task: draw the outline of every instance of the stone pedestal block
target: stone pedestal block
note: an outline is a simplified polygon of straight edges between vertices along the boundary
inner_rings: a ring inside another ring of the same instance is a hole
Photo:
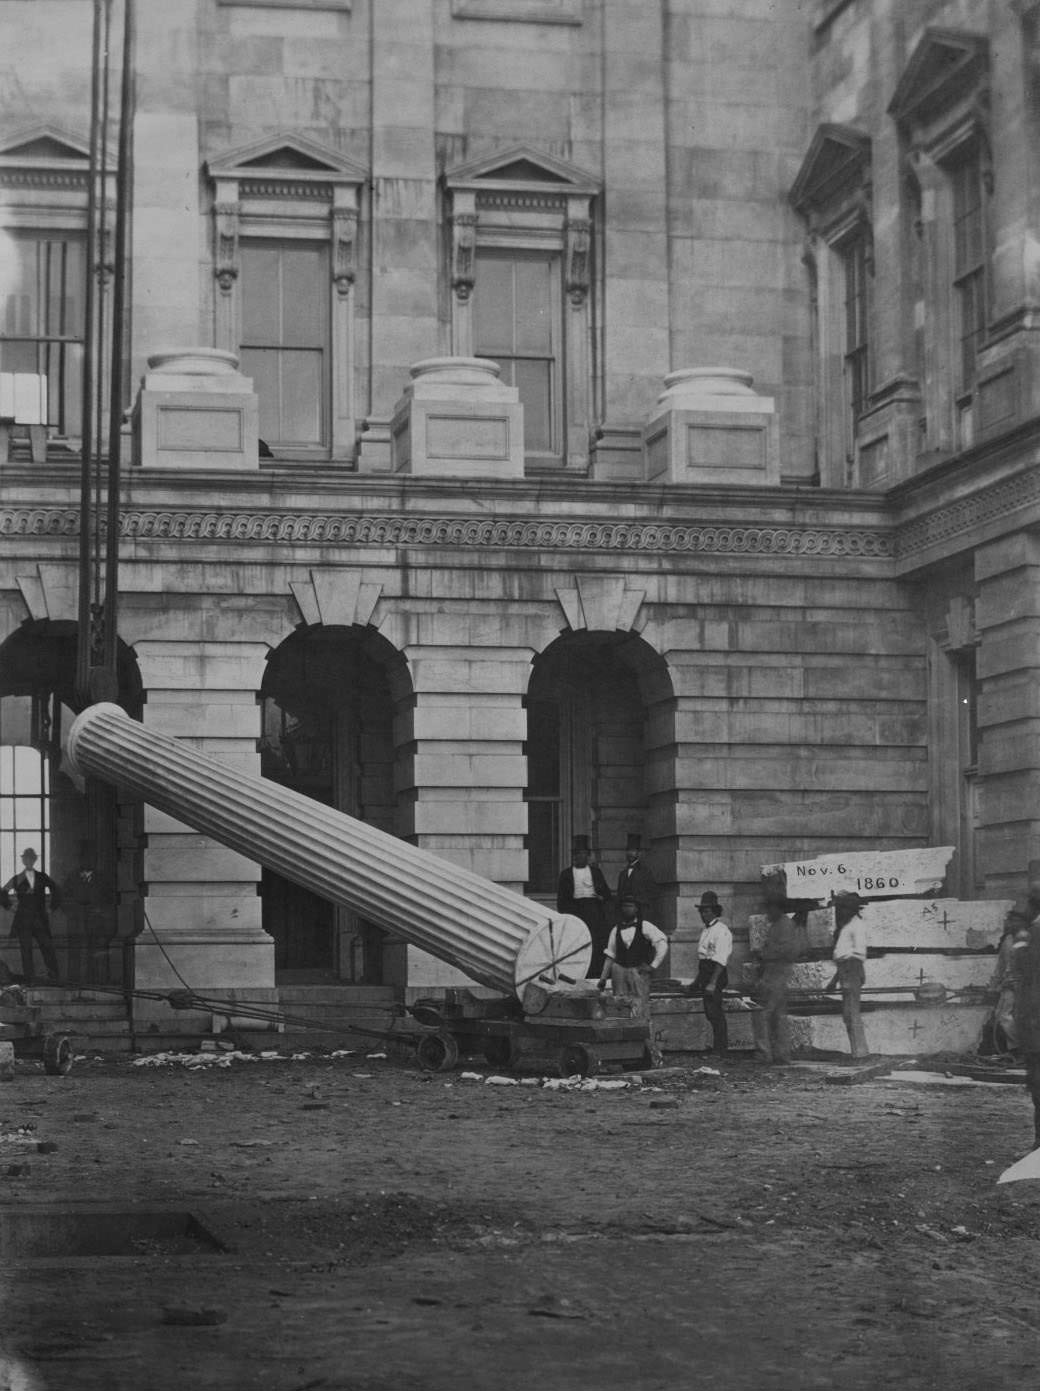
[[[523,412],[517,389],[501,382],[497,363],[481,358],[430,358],[410,368],[411,380],[395,409],[391,425],[393,471],[436,477],[465,477],[522,478],[524,473]]]
[[[733,368],[680,369],[665,376],[665,387],[643,432],[647,479],[652,482],[745,485],[779,484],[780,478],[779,436],[775,402],[752,391],[752,375]]]
[[[189,348],[152,353],[133,412],[134,462],[138,467],[171,469],[258,470],[258,401],[250,380],[237,372],[237,356],[217,349]]]

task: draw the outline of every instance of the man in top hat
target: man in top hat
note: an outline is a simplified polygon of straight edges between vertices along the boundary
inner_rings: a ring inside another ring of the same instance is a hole
[[[642,858],[641,837],[637,834],[628,834],[625,854],[626,864],[618,876],[616,892],[619,904],[623,895],[631,894],[640,905],[643,912],[653,918],[658,890],[658,886],[651,871]]]
[[[722,1000],[728,981],[727,965],[732,951],[733,941],[731,930],[722,918],[721,905],[717,895],[713,890],[707,890],[702,895],[697,908],[704,926],[698,944],[698,973],[689,993],[702,995],[704,1013],[712,1028],[714,1051],[724,1057],[728,1050],[728,1028]]]
[[[587,978],[599,976],[603,963],[603,956],[609,934],[606,907],[611,898],[610,890],[600,868],[590,863],[588,836],[576,835],[572,841],[572,863],[559,876],[557,890],[557,911],[578,916],[589,928],[593,948]]]
[[[13,898],[15,902],[11,932],[19,941],[24,982],[32,985],[34,972],[34,941],[39,947],[50,981],[57,982],[60,973],[50,929],[48,909],[57,909],[61,903],[61,893],[56,883],[44,872],[36,868],[37,856],[35,849],[27,848],[21,855],[23,868],[8,881],[0,892],[2,906],[9,907]]]
[[[842,994],[842,1013],[853,1059],[870,1056],[861,1016],[861,994],[865,981],[865,963],[867,956],[867,934],[862,915],[863,901],[856,893],[846,891],[834,894],[835,930],[832,952],[837,971],[837,981]]]

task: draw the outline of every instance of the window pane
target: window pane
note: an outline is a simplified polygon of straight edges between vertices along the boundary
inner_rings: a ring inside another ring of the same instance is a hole
[[[519,360],[515,364],[515,383],[519,389],[520,399],[524,407],[524,425],[525,447],[530,451],[551,452],[554,445],[552,428],[551,364],[543,361]]]
[[[548,356],[552,351],[552,306],[549,262],[522,259],[516,263],[516,352]]]
[[[500,354],[510,355],[513,350],[513,285],[512,262],[496,257],[478,255],[474,294],[474,341],[477,354],[494,358]]]
[[[280,340],[280,285],[278,248],[261,245],[241,245],[241,271],[242,336],[243,344],[277,344]]]
[[[258,428],[260,437],[269,444],[281,439],[279,419],[278,352],[273,349],[242,348],[240,356],[241,373],[252,379],[259,402]]]
[[[317,444],[321,442],[322,352],[315,350],[286,350],[281,355],[282,424],[279,438],[284,442]]]
[[[328,277],[325,273],[325,255],[322,249],[316,248],[286,248],[283,252],[283,326],[282,343],[299,347],[321,345],[325,339],[325,312],[328,289]]]

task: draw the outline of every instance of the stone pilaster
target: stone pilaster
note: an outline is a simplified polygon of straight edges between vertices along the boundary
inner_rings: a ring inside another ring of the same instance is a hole
[[[145,848],[143,858],[145,928],[135,947],[136,982],[142,988],[177,988],[180,976],[191,988],[271,987],[274,983],[274,943],[261,928],[260,867],[253,861],[147,804],[144,813]],[[207,753],[238,771],[259,777],[260,710],[257,701],[267,649],[262,643],[143,641],[134,646],[146,696],[142,722],[147,729],[182,740],[197,751]]]
[[[137,5],[136,110],[134,125],[134,206],[132,229],[133,296],[133,361],[136,369],[144,354],[162,344],[197,343],[200,335],[199,270],[206,228],[200,210],[199,154],[197,0],[170,0],[162,5]]]
[[[382,0],[371,7],[372,39],[372,178],[373,190],[371,335],[372,393],[368,414],[385,415],[391,410],[412,362],[443,350],[438,323],[437,288],[441,269],[438,259],[436,168],[434,145],[435,114],[433,0]]]
[[[405,834],[418,846],[522,894],[527,876],[527,810],[523,795],[526,782],[526,716],[521,702],[530,673],[530,652],[465,646],[456,647],[409,647],[408,652],[414,690],[413,705],[403,717],[396,743],[412,743],[412,786],[398,790],[410,802],[410,815],[403,818]],[[450,967],[412,946],[408,948],[408,985],[459,985],[464,979]]]
[[[1014,896],[1023,890],[1031,861],[1040,858],[1040,537],[1022,532],[978,548],[975,559],[977,589],[976,618],[981,643],[977,654],[979,746],[979,858],[986,867],[986,896]]]

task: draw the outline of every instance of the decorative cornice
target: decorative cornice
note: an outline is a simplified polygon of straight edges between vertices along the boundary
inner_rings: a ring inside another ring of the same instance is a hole
[[[896,535],[896,557],[904,563],[936,547],[965,536],[974,545],[982,525],[1009,517],[1017,511],[1040,502],[1040,469],[1033,468],[1009,477],[933,510],[900,526]]]
[[[411,546],[578,550],[657,554],[670,553],[837,558],[890,559],[894,552],[892,535],[888,530],[789,526],[541,520],[329,513],[231,512],[132,509],[121,513],[121,536],[132,541],[171,540],[312,545]],[[0,536],[38,536],[75,537],[78,533],[78,511],[72,508],[12,507],[0,510]]]

